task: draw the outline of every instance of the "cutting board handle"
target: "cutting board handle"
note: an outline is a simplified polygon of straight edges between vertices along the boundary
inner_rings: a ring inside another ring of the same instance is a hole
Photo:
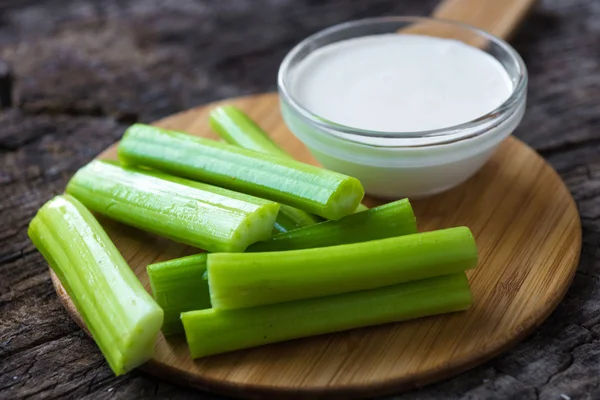
[[[468,24],[474,26],[490,33],[505,40],[509,39],[519,25],[531,9],[536,0],[444,0],[436,8],[432,14],[436,18],[452,20]]]

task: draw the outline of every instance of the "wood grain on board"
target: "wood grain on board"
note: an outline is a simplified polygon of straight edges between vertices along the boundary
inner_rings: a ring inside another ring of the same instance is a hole
[[[561,300],[574,275],[581,249],[581,230],[579,216],[574,201],[559,176],[541,157],[521,141],[511,137],[503,142],[496,153],[480,172],[459,187],[428,199],[413,202],[419,229],[425,231],[462,225],[470,227],[476,238],[480,256],[478,268],[468,273],[474,296],[474,306],[468,311],[296,340],[191,361],[184,337],[166,340],[161,334],[156,345],[156,356],[144,369],[159,376],[200,388],[246,397],[331,394],[349,396],[370,396],[416,387],[454,375],[489,359],[511,346],[541,324]],[[192,253],[193,249],[102,218],[101,223],[148,290],[147,264]],[[281,146],[301,161],[316,164],[307,149],[288,131],[281,118],[276,94],[266,94],[225,101],[240,107],[259,123]],[[160,120],[156,125],[205,137],[217,138],[208,128],[208,113],[215,103]],[[53,282],[63,303],[81,326],[82,321],[53,273]],[[116,158],[115,144],[101,154],[99,158]],[[367,197],[366,204],[373,206],[382,203],[376,199]]]

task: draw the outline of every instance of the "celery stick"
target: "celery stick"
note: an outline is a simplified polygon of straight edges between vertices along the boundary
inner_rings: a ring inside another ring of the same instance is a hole
[[[185,134],[139,124],[135,124],[127,130],[118,148],[119,157],[126,165],[140,165],[154,168],[178,175],[280,202],[329,219],[338,219],[353,212],[364,195],[364,190],[357,179],[295,161]]]
[[[246,251],[272,251],[289,250],[345,244],[416,233],[416,220],[407,198],[371,209],[365,213],[349,215],[337,221],[327,221],[320,224],[273,236],[270,240],[252,245]],[[180,312],[210,308],[208,281],[201,278],[206,270],[206,253],[200,254],[149,265],[148,272],[154,297],[165,312],[165,323],[162,330],[166,336],[184,331],[179,318]]]
[[[408,199],[402,199],[366,211],[353,214],[336,221],[327,221],[311,226],[272,236],[269,240],[255,243],[247,248],[246,252],[255,252],[296,250],[362,242],[417,233],[416,219]]]
[[[230,105],[214,108],[210,115],[210,124],[212,129],[223,139],[228,143],[260,152],[274,155],[293,160],[294,158],[276,144],[265,131],[260,128],[251,118],[242,111],[236,107]],[[291,230],[286,223],[286,217],[291,223],[290,227],[294,228],[294,222],[297,228],[314,224],[321,221],[302,211],[293,213],[288,206],[283,206],[280,211],[278,221],[283,220],[278,224],[287,229],[279,231],[285,232]],[[355,212],[359,212],[368,209],[365,205],[359,204]],[[277,222],[275,228],[279,228]]]
[[[29,225],[28,234],[34,244],[42,254],[59,278],[114,373],[118,375],[125,373],[153,357],[155,341],[163,320],[163,311],[146,291],[135,275],[95,218],[83,205],[71,196],[56,196],[42,207]]]
[[[236,107],[230,105],[218,107],[212,110],[209,119],[211,128],[223,139],[230,144],[264,153],[276,155],[291,160],[295,159],[279,146],[251,119],[246,114]]]
[[[209,254],[207,258],[207,269],[212,308],[224,309],[242,308],[369,289],[464,271],[475,267],[477,263],[477,251],[474,238],[466,226],[373,241],[311,249],[258,253],[221,253]]]
[[[192,358],[196,358],[246,348],[298,338],[368,326],[412,319],[432,315],[464,310],[470,307],[472,300],[469,284],[464,273],[449,275],[374,289],[323,297],[235,310],[220,310],[210,309],[198,311],[184,312],[181,316]]]
[[[165,335],[171,335],[177,333],[181,333],[183,329],[180,318],[181,311],[185,311],[203,309],[211,307],[207,281],[201,277],[206,270],[206,253],[202,253],[169,261],[148,265],[147,270],[154,298],[164,311],[164,322],[161,329]]]
[[[93,161],[78,171],[68,184],[66,191],[92,210],[129,225],[184,243],[210,251],[221,251],[236,252],[243,251],[250,244],[270,237],[279,207],[277,203],[265,200],[200,183],[174,177],[158,172],[123,167],[102,161]]]
[[[293,157],[283,150],[273,141],[269,137],[262,129],[243,112],[234,106],[224,106],[213,109],[209,118],[211,127],[220,137],[230,144],[264,153],[270,154],[293,160]],[[321,221],[319,218],[301,210],[286,205],[282,205],[275,224],[275,229],[279,232],[286,232],[306,226],[313,225]]]

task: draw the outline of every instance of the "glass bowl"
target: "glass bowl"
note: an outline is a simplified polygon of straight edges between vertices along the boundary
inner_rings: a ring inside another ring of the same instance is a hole
[[[477,28],[456,22],[417,17],[384,17],[353,21],[334,26],[314,34],[297,45],[287,54],[280,67],[278,75],[278,86],[282,116],[292,133],[305,144],[317,160],[326,168],[356,177],[361,181],[367,193],[374,196],[393,199],[404,197],[421,198],[447,190],[465,181],[480,169],[491,156],[502,140],[511,134],[521,121],[525,109],[527,85],[527,72],[525,64],[517,52],[506,42]],[[329,44],[357,37],[390,33],[409,33],[455,39],[479,48],[498,60],[509,75],[512,85],[512,93],[504,103],[492,111],[474,120],[441,129],[413,132],[394,132],[372,131],[342,125],[326,120],[305,107],[296,99],[290,82],[295,67],[314,51]]]

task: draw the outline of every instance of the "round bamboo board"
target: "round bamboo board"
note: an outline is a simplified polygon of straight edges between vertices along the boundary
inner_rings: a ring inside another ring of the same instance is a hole
[[[424,231],[461,225],[469,226],[475,235],[480,254],[478,269],[468,272],[474,296],[474,305],[469,311],[301,339],[191,361],[184,337],[165,339],[161,334],[156,344],[156,357],[141,368],[161,377],[196,387],[247,398],[270,397],[312,397],[326,395],[349,397],[373,396],[417,387],[458,374],[497,355],[522,339],[544,321],[561,300],[571,281],[577,266],[581,247],[581,227],[576,205],[560,177],[536,152],[513,137],[507,139],[480,172],[459,187],[431,198],[413,202],[420,230]],[[101,223],[148,290],[147,264],[194,253],[193,249],[102,218]],[[284,148],[301,161],[315,163],[308,151],[287,129],[281,118],[276,94],[264,94],[221,102],[237,105],[257,121]],[[156,125],[216,139],[209,129],[207,116],[214,103],[157,121]],[[60,299],[74,319],[85,329],[80,317],[56,276],[52,273],[52,279]],[[98,156],[102,158],[116,158],[116,144]],[[366,198],[365,203],[370,206],[381,204],[376,198]]]

